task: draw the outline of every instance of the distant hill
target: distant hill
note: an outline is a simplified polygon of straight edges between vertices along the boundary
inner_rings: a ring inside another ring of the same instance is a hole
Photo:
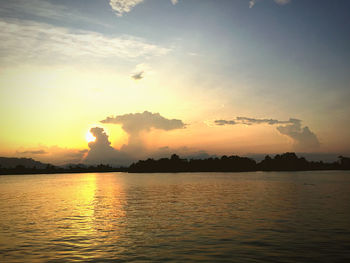
[[[88,166],[81,164],[71,164],[67,166],[55,166],[51,164],[42,163],[34,160],[30,158],[16,158],[0,157],[0,175],[25,174],[47,174],[70,173],[78,173],[101,172],[126,172],[128,168],[126,167],[122,167],[114,168],[109,165],[105,165],[101,164],[94,166]]]
[[[30,158],[16,158],[0,157],[0,167],[8,169],[9,168],[14,168],[18,166],[22,166],[26,168],[33,168],[42,169],[46,168],[48,164],[42,163],[38,161],[36,161]]]

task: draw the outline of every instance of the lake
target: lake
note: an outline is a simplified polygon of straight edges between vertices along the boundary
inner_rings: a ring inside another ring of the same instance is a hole
[[[193,261],[216,262],[350,262],[350,171],[314,171],[310,172],[267,172],[221,173],[140,174],[112,173],[21,175],[0,176],[0,262],[131,262],[163,261],[186,262]]]

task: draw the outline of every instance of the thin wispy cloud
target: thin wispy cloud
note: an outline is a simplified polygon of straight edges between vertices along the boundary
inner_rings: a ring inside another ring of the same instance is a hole
[[[258,119],[246,117],[237,117],[237,123],[249,125],[256,124],[267,124],[271,125],[278,124],[284,124],[293,123],[291,118],[289,121],[282,121],[274,119]]]
[[[27,150],[25,151],[17,151],[17,154],[22,154],[26,155],[27,154],[31,154],[38,155],[47,154],[48,152],[44,150]]]
[[[233,125],[237,124],[236,121],[232,120],[215,120],[214,122],[215,124],[220,126],[229,125]]]
[[[99,25],[101,26],[108,27],[108,25],[100,20],[90,16],[86,16],[85,13],[78,9],[69,8],[61,2],[55,1],[57,2],[53,3],[47,0],[12,0],[10,1],[0,1],[0,16],[2,20],[6,20],[6,18],[16,18],[20,20],[31,21],[37,21],[37,20],[50,22],[64,21],[67,23],[73,22],[74,23],[79,22],[79,23]]]
[[[4,21],[0,21],[0,52],[0,56],[3,62],[9,62],[29,60],[47,59],[51,61],[53,57],[57,60],[88,59],[120,58],[129,59],[142,57],[146,58],[165,55],[170,51],[170,48],[163,47],[155,44],[149,43],[144,39],[126,35],[117,37],[108,36],[92,31],[77,30],[73,31],[66,28],[57,27],[43,23],[16,20]]]
[[[290,3],[291,0],[274,0],[275,2],[276,3],[280,5],[285,5],[289,3]]]
[[[291,0],[274,0],[275,3],[279,5],[285,5],[291,2]],[[249,3],[249,8],[253,8],[257,3],[257,2],[261,2],[258,0],[250,0]]]
[[[13,17],[17,15],[20,18],[23,14],[37,17],[53,19],[59,19],[66,18],[67,14],[72,16],[71,10],[62,5],[58,4],[54,4],[48,1],[44,0],[12,0],[10,1],[6,1],[0,2],[0,13],[3,16],[7,16],[9,15]]]
[[[17,150],[15,154],[16,157],[30,157],[35,155],[35,159],[39,160],[46,163],[52,163],[57,165],[61,165],[69,163],[80,163],[87,152],[87,149],[80,149],[64,148],[56,146],[45,146],[41,145],[41,146],[30,148],[24,148],[22,147]]]
[[[235,125],[242,124],[246,125],[263,124],[275,125],[276,124],[293,124],[295,119],[290,119],[287,121],[282,121],[274,119],[260,119],[245,117],[236,117],[236,119],[232,120],[222,120],[224,119],[219,120],[215,120],[214,123],[217,125],[223,126],[224,125]]]

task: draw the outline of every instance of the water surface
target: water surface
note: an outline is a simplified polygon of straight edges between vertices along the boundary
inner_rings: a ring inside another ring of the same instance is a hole
[[[137,174],[115,173],[32,175],[20,175],[0,176],[0,262],[94,262],[167,261],[184,262],[188,261],[267,262],[350,262],[350,172],[340,171],[324,171],[320,172],[284,172]]]

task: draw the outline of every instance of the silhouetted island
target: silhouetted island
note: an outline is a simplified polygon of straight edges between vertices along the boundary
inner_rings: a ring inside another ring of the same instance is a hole
[[[268,154],[262,161],[258,163],[254,160],[250,158],[237,156],[223,156],[220,158],[194,159],[181,159],[178,155],[173,154],[170,159],[166,158],[162,158],[158,160],[150,159],[139,161],[130,165],[128,172],[135,173],[175,172],[234,172],[257,171],[300,171],[323,170],[350,170],[350,158],[339,156],[339,162],[325,163],[321,161],[316,162],[308,161],[303,157],[299,157],[294,153],[278,154],[272,159]]]
[[[337,162],[329,163],[321,161],[308,161],[303,157],[299,157],[294,153],[289,152],[282,154],[276,154],[273,158],[268,155],[259,163],[249,157],[231,156],[223,156],[220,158],[194,159],[183,159],[174,153],[170,158],[163,158],[156,160],[150,158],[146,160],[141,160],[132,164],[128,167],[113,167],[107,164],[102,164],[95,166],[89,166],[82,164],[73,164],[64,167],[41,163],[28,158],[12,158],[0,157],[0,174],[44,174],[67,173],[113,172],[146,173],[156,173],[169,172],[173,173],[180,172],[237,172],[260,171],[301,171],[324,170],[350,170],[350,158],[341,156]]]

